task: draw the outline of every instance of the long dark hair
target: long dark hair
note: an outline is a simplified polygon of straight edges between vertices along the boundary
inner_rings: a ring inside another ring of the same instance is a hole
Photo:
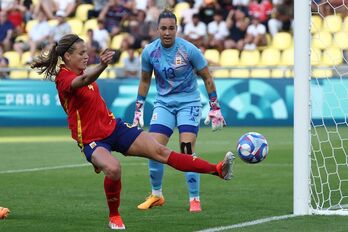
[[[48,53],[42,52],[38,57],[34,59],[34,61],[31,65],[32,70],[33,69],[38,69],[38,74],[43,74],[44,72],[45,79],[54,80],[54,76],[56,76],[58,71],[57,69],[57,65],[59,61],[60,57],[64,62],[64,55],[66,52],[71,53],[75,50],[75,46],[73,46],[76,42],[80,42],[84,40],[77,35],[75,34],[67,34],[62,37],[59,41],[55,43],[49,51]]]

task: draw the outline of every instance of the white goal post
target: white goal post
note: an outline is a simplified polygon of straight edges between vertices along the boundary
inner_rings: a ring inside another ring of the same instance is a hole
[[[320,2],[312,0],[294,0],[294,7],[294,99],[294,178],[293,211],[294,215],[318,214],[323,215],[348,215],[348,64],[348,15],[344,16],[348,9],[343,5],[332,5],[329,0]],[[331,15],[322,11],[324,4],[332,9]],[[315,25],[314,18],[322,25]]]

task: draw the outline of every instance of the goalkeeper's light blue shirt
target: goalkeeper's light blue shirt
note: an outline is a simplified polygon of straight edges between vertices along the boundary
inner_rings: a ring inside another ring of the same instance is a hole
[[[157,39],[145,47],[142,53],[142,70],[149,73],[154,72],[156,82],[157,94],[156,100],[161,102],[169,106],[187,102],[200,101],[200,94],[197,87],[197,78],[196,71],[202,70],[203,68],[207,66],[207,62],[202,53],[195,45],[181,38],[177,37],[172,47],[166,48],[162,46],[160,39]]]

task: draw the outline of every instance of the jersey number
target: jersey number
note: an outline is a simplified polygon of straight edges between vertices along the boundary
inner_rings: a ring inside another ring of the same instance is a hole
[[[162,71],[163,71],[166,78],[167,79],[171,79],[175,78],[175,73],[173,68],[168,68],[164,67]]]

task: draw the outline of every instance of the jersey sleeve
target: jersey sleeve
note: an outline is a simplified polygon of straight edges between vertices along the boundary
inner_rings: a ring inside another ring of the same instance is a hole
[[[75,74],[65,73],[65,76],[62,76],[59,78],[59,89],[63,92],[67,93],[71,93],[72,92],[71,85],[71,84],[73,80],[76,76]],[[60,73],[61,76],[63,73]]]
[[[151,73],[153,69],[153,67],[150,61],[150,55],[148,47],[143,50],[141,58],[141,62],[142,70],[146,72]]]
[[[202,70],[204,68],[208,65],[207,61],[204,56],[202,52],[197,47],[193,46],[191,47],[190,60],[190,61],[195,69],[198,71]]]

